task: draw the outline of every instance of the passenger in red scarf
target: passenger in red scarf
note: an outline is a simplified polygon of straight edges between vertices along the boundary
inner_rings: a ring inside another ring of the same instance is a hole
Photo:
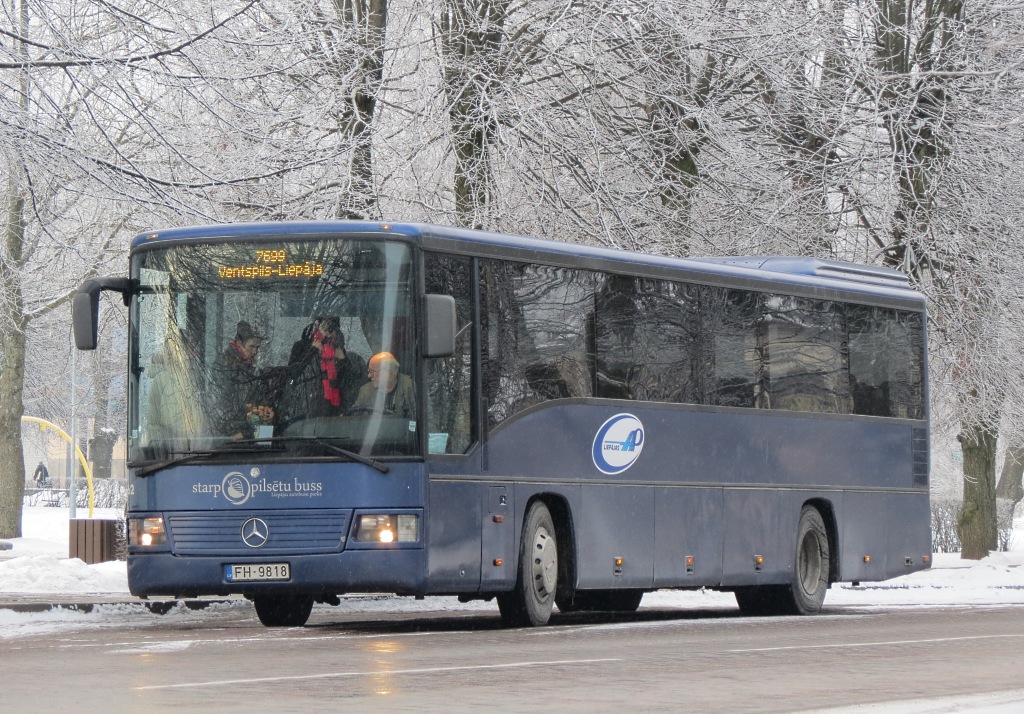
[[[320,352],[320,364],[324,397],[334,409],[341,407],[341,396],[337,381],[338,377],[338,360],[346,358],[343,348],[338,349],[338,332],[334,329],[329,320],[320,320],[314,328],[312,336],[312,346]]]
[[[362,381],[366,363],[362,357],[345,349],[345,342],[337,317],[323,317],[317,319],[305,329],[300,339],[293,346],[287,370],[289,378],[282,400],[283,420],[290,422],[298,419],[341,415],[351,407]]]

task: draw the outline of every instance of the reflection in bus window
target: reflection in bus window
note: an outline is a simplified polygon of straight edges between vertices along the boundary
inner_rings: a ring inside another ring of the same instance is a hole
[[[420,448],[415,417],[372,419],[366,415],[350,415],[356,394],[368,380],[364,356],[384,348],[414,364],[416,350],[411,327],[412,281],[410,249],[400,242],[321,240],[240,244],[170,245],[139,253],[137,275],[140,293],[132,323],[138,335],[132,361],[132,388],[139,400],[129,438],[133,461],[143,462],[241,439],[271,436],[331,437],[342,448],[375,454],[413,454]],[[322,455],[320,451],[296,442],[287,447],[292,454]]]
[[[831,302],[790,296],[768,295],[764,302],[764,318],[767,329],[766,369],[768,378],[768,392],[771,408],[830,413],[850,413],[850,390],[845,368],[843,349],[845,339],[843,316],[839,306]]]
[[[427,360],[427,418],[429,438],[428,449],[429,453],[465,453],[473,443],[474,437],[471,426],[472,326],[472,264],[468,258],[427,254],[425,258],[426,273],[425,278],[427,294],[453,295],[456,302],[456,349],[452,356]]]
[[[593,301],[593,277],[591,273],[554,267],[485,260],[481,264],[482,329],[484,336],[484,389],[488,404],[489,425],[493,426],[525,408],[553,399],[591,396],[592,389],[587,350],[587,321]]]

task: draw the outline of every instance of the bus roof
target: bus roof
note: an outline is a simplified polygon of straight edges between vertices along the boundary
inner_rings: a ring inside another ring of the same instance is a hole
[[[315,236],[400,236],[431,250],[528,262],[540,262],[569,267],[735,286],[749,289],[766,290],[783,285],[791,286],[797,293],[810,294],[827,299],[839,297],[833,291],[866,295],[885,301],[895,300],[915,309],[923,309],[925,298],[911,288],[909,281],[903,273],[889,268],[806,257],[760,256],[682,258],[484,231],[427,224],[340,220],[336,221],[299,221],[220,224],[149,231],[136,235],[131,244],[131,252],[166,242],[296,239]]]

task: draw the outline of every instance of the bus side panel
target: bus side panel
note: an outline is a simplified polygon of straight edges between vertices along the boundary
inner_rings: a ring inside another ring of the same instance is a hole
[[[839,520],[840,540],[840,581],[870,581],[883,579],[887,570],[887,552],[889,548],[889,519],[885,517],[888,502],[895,496],[888,493],[866,493],[848,492],[844,494],[842,515]]]
[[[644,487],[591,485],[581,490],[580,509],[575,519],[577,554],[577,584],[579,588],[649,588],[653,586],[654,574],[654,511],[655,489]],[[616,565],[616,558],[622,558],[621,566]]]
[[[865,493],[847,492],[844,497],[843,514],[839,521],[841,534],[840,581],[877,581],[899,576],[928,567],[923,557],[931,554],[931,531],[920,526],[931,521],[928,493]]]
[[[911,487],[913,478],[912,429],[909,425],[816,418],[813,414],[773,414],[752,425],[757,438],[750,441],[765,444],[765,457],[760,472],[750,481],[785,486],[798,485],[812,487],[818,485],[850,487]]]
[[[805,497],[794,492],[785,493],[767,489],[727,487],[724,491],[724,536],[722,585],[745,585],[778,584],[788,582],[791,576],[795,551],[795,539],[800,506],[792,507],[797,498],[802,503]],[[755,561],[755,556],[763,556],[763,563],[758,567]]]
[[[659,488],[655,494],[655,587],[675,587],[717,585],[721,580],[723,536],[723,492],[721,488]],[[688,568],[687,557],[693,557],[692,565]]]
[[[516,580],[516,532],[514,490],[511,484],[487,484],[482,494],[484,501],[482,510],[481,539],[481,570],[480,591],[487,592],[511,590]]]
[[[890,494],[887,500],[888,520],[888,542],[889,556],[885,578],[895,577],[930,567],[930,557],[932,553],[931,530],[920,526],[931,523],[929,494],[925,492],[909,493]],[[929,556],[929,562],[925,562],[924,557]]]
[[[623,481],[657,481],[677,483],[798,486],[811,488],[821,485],[844,488],[911,488],[914,476],[913,431],[911,425],[883,419],[867,421],[805,413],[710,408],[681,405],[615,404],[585,404],[555,401],[530,409],[506,421],[489,436],[488,448],[490,471],[506,477],[603,479],[592,457],[593,439],[607,418],[627,410],[641,421],[645,429],[642,452],[632,467],[613,478]],[[523,444],[549,445],[554,448],[524,448]]]
[[[427,561],[427,573],[428,591],[438,593],[473,592],[479,588],[481,573],[481,504],[486,497],[486,486],[479,483],[429,480],[428,485],[428,506],[426,511]]]

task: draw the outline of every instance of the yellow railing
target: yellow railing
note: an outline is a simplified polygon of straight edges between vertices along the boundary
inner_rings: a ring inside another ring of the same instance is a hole
[[[91,519],[93,515],[94,503],[94,494],[91,470],[83,453],[77,444],[73,444],[76,454],[86,476],[89,496],[89,510],[88,515]],[[72,441],[70,436],[65,431],[55,424],[47,420],[41,418],[28,416],[24,416],[20,418],[24,422],[28,422],[37,424],[41,431],[45,432],[47,428],[52,429],[70,445],[72,445]],[[70,474],[68,478],[74,478],[74,474]]]

